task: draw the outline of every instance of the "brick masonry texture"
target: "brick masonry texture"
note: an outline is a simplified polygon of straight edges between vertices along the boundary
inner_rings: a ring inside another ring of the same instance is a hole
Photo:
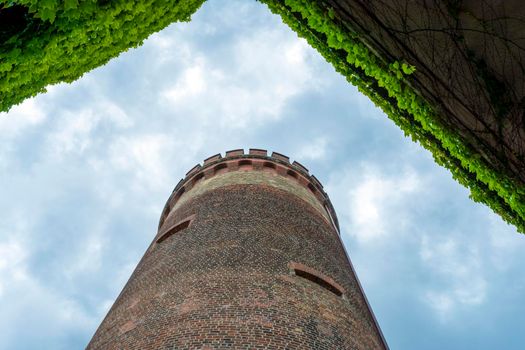
[[[300,350],[367,349],[387,349],[342,246],[338,233],[322,206],[311,201],[319,197],[302,189],[296,177],[275,175],[260,169],[240,166],[235,172],[224,172],[200,181],[181,196],[163,220],[159,232],[90,342],[86,349],[296,349]],[[321,279],[343,293],[340,297],[315,281],[295,274],[296,268]],[[169,228],[182,222],[191,217],[191,224],[158,243],[155,241]]]
[[[244,184],[267,185],[287,191],[306,201],[329,221],[329,216],[326,210],[312,192],[297,182],[283,176],[279,176],[278,173],[265,171],[267,168],[263,171],[236,171],[225,173],[201,180],[202,182],[188,190],[176,203],[172,209],[172,214],[182,204],[187,200],[199,195],[205,192],[216,188],[234,184]]]

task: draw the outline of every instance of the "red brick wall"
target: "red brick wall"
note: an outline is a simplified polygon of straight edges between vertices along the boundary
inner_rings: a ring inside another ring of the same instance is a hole
[[[341,245],[337,232],[321,213],[310,204],[292,193],[269,185],[253,184],[234,184],[212,189],[188,198],[168,216],[160,231],[194,215],[190,225],[159,243],[152,243],[125,287],[89,344],[87,349],[299,349],[323,350],[344,349],[385,349],[382,340]],[[335,286],[344,293],[341,297],[313,281],[294,274],[294,268],[302,269]]]

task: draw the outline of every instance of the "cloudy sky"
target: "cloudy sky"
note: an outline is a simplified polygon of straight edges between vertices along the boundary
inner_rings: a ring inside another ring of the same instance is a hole
[[[52,86],[47,93],[26,101],[0,117],[0,349],[83,349],[132,272],[155,233],[161,210],[175,184],[192,166],[212,154],[236,148],[263,148],[284,153],[306,165],[324,183],[338,214],[344,240],[368,298],[391,349],[522,349],[524,344],[525,296],[525,238],[485,207],[469,200],[467,190],[457,184],[446,170],[435,165],[429,153],[403,136],[401,131],[302,40],[258,2],[242,0],[210,0],[195,14],[191,23],[175,24],[149,38],[141,48],[131,50],[72,84]]]

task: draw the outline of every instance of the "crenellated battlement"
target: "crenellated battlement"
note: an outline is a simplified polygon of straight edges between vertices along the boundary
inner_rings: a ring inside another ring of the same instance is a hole
[[[237,171],[264,171],[292,179],[307,189],[315,196],[327,213],[339,233],[339,227],[337,217],[331,202],[320,181],[314,176],[310,174],[308,169],[303,165],[296,161],[291,162],[289,157],[274,151],[269,156],[267,150],[261,149],[250,148],[247,154],[243,149],[238,149],[227,151],[224,157],[219,153],[205,159],[202,164],[197,164],[187,172],[184,178],[179,181],[169,198],[163,210],[159,224],[160,229],[168,215],[182,196],[190,190],[200,181],[209,179],[219,174]]]

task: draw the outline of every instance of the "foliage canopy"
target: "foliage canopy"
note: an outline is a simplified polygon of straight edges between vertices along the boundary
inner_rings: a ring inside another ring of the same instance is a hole
[[[12,106],[45,90],[46,86],[62,82],[71,82],[81,77],[84,73],[104,64],[128,49],[140,45],[149,35],[162,29],[174,21],[189,21],[191,15],[200,7],[204,0],[186,0],[180,1],[158,0],[129,1],[121,0],[111,1],[89,0],[85,1],[69,0],[19,0],[17,1],[0,1],[0,48],[0,111],[7,111]],[[25,25],[20,28],[20,21]],[[18,27],[12,24],[18,23]]]

